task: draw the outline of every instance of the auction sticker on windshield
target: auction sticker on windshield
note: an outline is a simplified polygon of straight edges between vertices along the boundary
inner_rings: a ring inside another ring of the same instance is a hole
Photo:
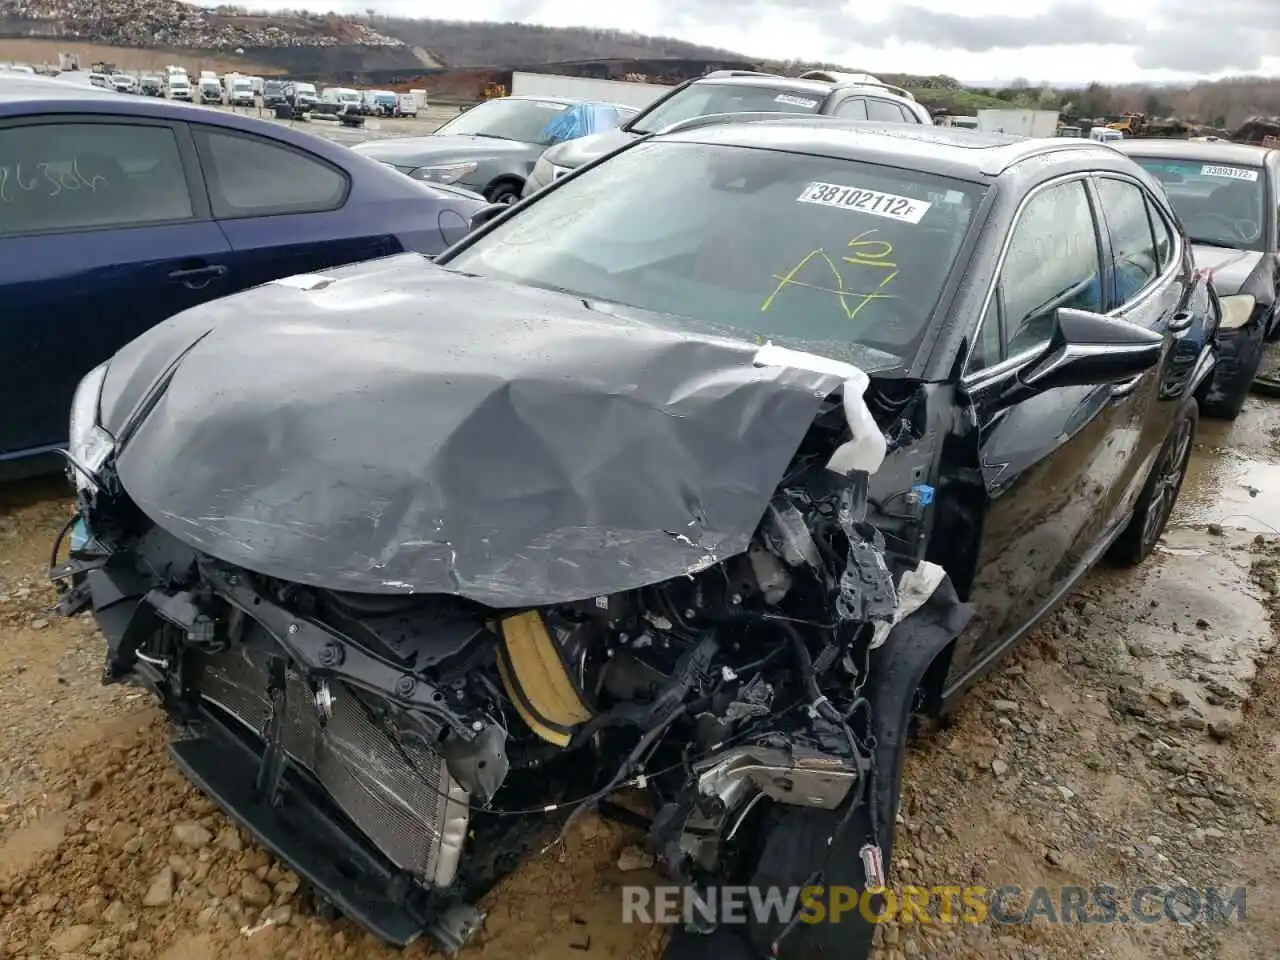
[[[1258,181],[1258,170],[1226,166],[1204,164],[1199,173],[1203,176],[1227,178],[1253,182]]]
[[[812,109],[818,105],[819,101],[786,94],[779,94],[774,98],[775,102],[781,103],[786,105],[802,107],[808,109]]]
[[[918,224],[931,206],[930,202],[867,189],[812,181],[804,189],[796,202],[812,203],[880,216],[914,224]]]

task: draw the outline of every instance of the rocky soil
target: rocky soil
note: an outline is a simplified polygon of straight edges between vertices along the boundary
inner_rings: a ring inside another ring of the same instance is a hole
[[[1280,416],[1267,402],[1254,401],[1231,430],[1206,423],[1182,518],[1152,560],[1139,571],[1099,570],[967,700],[950,726],[925,738],[909,756],[893,873],[900,885],[1115,885],[1125,908],[1129,891],[1141,885],[1248,888],[1245,923],[885,924],[877,935],[879,960],[986,958],[1021,960],[1187,956],[1228,960],[1274,956],[1280,936],[1280,678],[1272,619],[1280,613],[1280,541],[1261,518],[1240,521],[1232,496],[1257,506],[1270,491],[1227,491],[1237,474],[1218,466],[1232,455],[1269,467]],[[298,880],[238,832],[174,770],[165,754],[166,733],[155,708],[136,691],[100,686],[101,642],[87,618],[61,622],[47,611],[53,594],[43,581],[51,539],[70,508],[59,485],[41,481],[0,488],[0,957],[316,958],[397,956],[345,921],[319,917],[299,890]],[[620,924],[619,884],[652,880],[626,829],[590,817],[576,828],[566,847],[532,858],[490,897],[484,934],[462,954],[469,960],[639,960],[658,956],[663,931]],[[426,944],[415,944],[403,956],[430,957]]]

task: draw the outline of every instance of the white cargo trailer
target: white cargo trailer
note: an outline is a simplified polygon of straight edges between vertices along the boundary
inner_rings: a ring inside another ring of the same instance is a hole
[[[999,132],[1028,137],[1055,137],[1059,121],[1059,112],[1025,109],[985,109],[977,111],[977,129],[989,132]]]
[[[549,74],[540,74],[515,71],[512,75],[511,94],[522,96],[556,96],[571,97],[616,103],[642,109],[658,98],[671,90],[671,86],[627,81],[617,81]]]

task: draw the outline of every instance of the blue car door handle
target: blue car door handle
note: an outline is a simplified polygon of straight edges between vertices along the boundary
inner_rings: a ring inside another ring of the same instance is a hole
[[[168,273],[168,279],[179,282],[188,283],[195,281],[208,281],[226,274],[228,268],[224,265],[204,265],[202,266],[180,269]]]

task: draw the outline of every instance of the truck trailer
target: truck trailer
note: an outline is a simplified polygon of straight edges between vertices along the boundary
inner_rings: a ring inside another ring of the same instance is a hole
[[[1055,137],[1059,122],[1059,113],[1055,111],[1048,111],[1025,109],[985,109],[977,111],[977,129],[988,132],[999,132],[1034,138]]]
[[[572,97],[620,104],[642,109],[672,89],[667,85],[599,79],[553,74],[543,74],[514,71],[512,75],[511,95],[520,96],[555,96]]]

